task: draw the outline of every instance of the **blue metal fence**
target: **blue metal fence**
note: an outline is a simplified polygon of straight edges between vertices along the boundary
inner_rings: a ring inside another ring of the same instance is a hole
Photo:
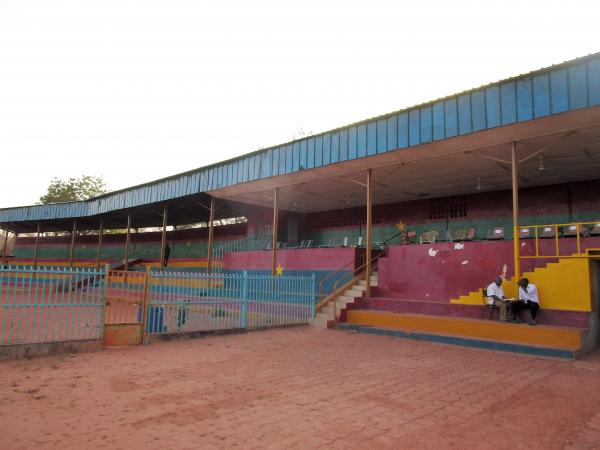
[[[309,318],[314,316],[315,298],[315,277],[302,277],[261,275],[244,272],[240,274],[214,274],[164,271],[150,273],[147,334],[218,330],[241,328],[254,328],[278,325],[300,324],[307,323]]]
[[[0,266],[0,345],[95,339],[102,337],[103,323],[103,280],[104,272],[92,269],[48,267],[16,266]]]
[[[81,268],[5,266],[0,268],[0,345],[98,339],[102,337],[104,324],[145,323],[146,333],[155,334],[267,327],[281,325],[305,324],[315,313],[315,276],[277,276],[247,273],[215,274],[187,272],[157,271],[147,273],[111,271]],[[144,305],[147,312],[144,318]]]

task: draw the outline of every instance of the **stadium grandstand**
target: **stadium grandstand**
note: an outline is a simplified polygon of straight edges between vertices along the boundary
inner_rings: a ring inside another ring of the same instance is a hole
[[[226,276],[247,273],[268,277],[315,277],[309,322],[314,326],[330,327],[471,346],[571,358],[596,346],[599,339],[598,317],[600,230],[600,54],[595,54],[251,153],[222,162],[83,201],[0,209],[0,223],[3,229],[2,264],[8,267],[56,267],[143,273],[219,274]],[[541,305],[536,327],[527,326],[528,312],[522,312],[522,324],[500,323],[483,291],[498,275],[504,278],[505,297],[517,297],[517,281],[525,276],[538,287]],[[176,327],[190,319],[178,312]]]

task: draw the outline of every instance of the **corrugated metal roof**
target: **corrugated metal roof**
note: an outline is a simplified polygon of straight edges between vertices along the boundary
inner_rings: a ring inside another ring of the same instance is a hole
[[[213,191],[224,187],[374,155],[510,124],[600,105],[600,52],[541,69],[401,110],[374,117],[321,133],[253,152],[218,163],[93,198],[85,201],[0,209],[0,223],[10,223],[86,217],[175,199],[194,194]]]

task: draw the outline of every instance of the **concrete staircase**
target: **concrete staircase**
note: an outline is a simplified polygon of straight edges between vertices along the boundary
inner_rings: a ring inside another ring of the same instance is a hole
[[[335,302],[335,312],[337,317],[334,317],[334,309],[333,302],[330,302],[323,307],[321,311],[317,313],[315,318],[309,319],[309,323],[313,326],[319,328],[333,328],[342,310],[344,310],[348,304],[353,304],[357,298],[362,298],[366,289],[366,280],[361,280],[345,291],[342,295],[338,296]],[[373,272],[370,279],[370,287],[378,287],[378,277],[377,272]]]

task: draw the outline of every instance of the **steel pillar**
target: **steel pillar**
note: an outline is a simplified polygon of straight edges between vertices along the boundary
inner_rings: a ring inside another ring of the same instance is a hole
[[[168,207],[164,205],[163,213],[163,217],[162,232],[161,238],[160,261],[160,270],[162,271],[164,268],[164,255],[166,243],[166,230],[168,214]]]
[[[278,238],[277,234],[278,228],[278,212],[279,192],[279,188],[275,188],[274,192],[273,203],[273,213],[272,236],[272,275],[276,275],[277,267],[277,244]]]
[[[38,222],[37,226],[36,237],[34,249],[34,253],[33,266],[37,267],[38,256],[39,246],[39,241],[41,229],[41,226]]]
[[[207,271],[209,274],[212,272],[213,254],[213,243],[214,245],[213,236],[213,232],[215,208],[215,199],[211,197],[210,208],[209,219],[208,228],[209,226],[208,233],[208,238],[207,261]]]
[[[5,265],[6,263],[6,252],[8,240],[8,235],[9,231],[7,226],[4,230],[3,246],[2,257],[2,265]]]
[[[517,148],[516,142],[513,142],[511,148],[512,197],[513,221],[513,246],[514,268],[514,276],[517,283],[520,277],[520,258],[519,235],[518,231],[519,221],[519,206],[518,183],[518,171]]]
[[[366,287],[365,296],[370,296],[371,287],[370,285],[371,271],[372,273],[371,263],[372,257],[371,252],[372,230],[372,172],[370,168],[367,172],[367,182],[366,184],[367,192],[366,231],[366,250],[365,254],[366,258],[365,273]]]
[[[71,235],[71,240],[69,252],[69,267],[72,268],[73,266],[73,262],[74,248],[77,230],[77,222],[73,220],[73,227]]]
[[[130,242],[131,220],[131,213],[128,213],[127,218],[126,240],[125,245],[125,250],[124,255],[125,253],[124,262],[124,270],[128,272],[129,264],[129,250]]]
[[[101,249],[103,236],[103,221],[101,220],[99,224],[99,228],[98,241],[97,247],[96,266],[97,270],[101,270],[100,269]]]

